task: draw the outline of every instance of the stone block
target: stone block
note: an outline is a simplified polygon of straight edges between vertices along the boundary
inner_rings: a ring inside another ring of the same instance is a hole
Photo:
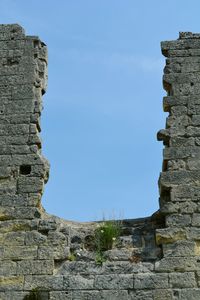
[[[13,124],[9,124],[7,125],[1,125],[0,132],[0,136],[6,136],[10,135],[8,136],[17,135],[24,135],[29,133],[29,125],[27,124],[16,124],[18,125]]]
[[[180,290],[180,294],[179,292],[180,298],[178,299],[185,300],[189,300],[187,299],[194,300],[199,300],[200,298],[200,289],[194,288],[190,289],[192,288],[188,289],[184,289]]]
[[[133,275],[123,275],[119,274],[117,275],[113,274],[111,275],[98,275],[95,277],[94,286],[96,289],[101,290],[114,289],[112,290],[118,289],[116,290],[131,289],[133,288]]]
[[[172,227],[173,228],[168,227],[170,228],[166,228],[158,229],[156,231],[156,242],[158,245],[162,244],[166,244],[170,243],[170,244],[180,240],[185,240],[186,238],[186,233],[185,229],[180,228],[176,228]]]
[[[186,147],[195,146],[195,138],[191,137],[190,138],[182,137],[171,137],[169,142],[169,146],[172,147],[184,147],[182,146]]]
[[[166,225],[170,227],[183,227],[183,228],[191,225],[191,216],[188,214],[170,214],[172,215],[167,215],[166,218]]]
[[[50,259],[50,260],[54,258],[54,252],[51,246],[46,246],[48,245],[42,246],[44,245],[39,245],[38,248],[38,259],[44,260],[46,259]]]
[[[18,180],[18,192],[22,194],[23,193],[36,192],[42,192],[44,187],[44,181],[40,179],[42,178],[36,177],[20,177]]]
[[[153,293],[154,292],[149,290],[141,291],[137,291],[133,290],[129,292],[130,300],[154,300]]]
[[[198,240],[196,241],[200,240],[200,228],[194,227],[189,227],[187,228],[186,229],[186,235],[188,240]]]
[[[155,263],[155,271],[158,272],[185,272],[196,271],[200,269],[200,266],[197,257],[166,257]]]
[[[178,212],[182,214],[191,214],[198,211],[198,204],[195,202],[187,200],[186,201],[176,202],[165,202],[161,200],[160,203],[160,209],[162,213],[167,214],[171,214],[178,213]]]
[[[16,179],[10,178],[4,178],[6,179],[1,179],[0,182],[0,196],[3,195],[7,194],[7,195],[11,194],[12,195],[16,194],[17,188],[17,183]]]
[[[12,275],[17,275],[17,267],[16,262],[8,260],[2,261],[0,259],[0,276],[3,276],[8,277]]]
[[[159,289],[154,291],[153,292],[153,300],[172,300],[172,299],[174,300],[173,295],[173,293],[171,289]]]
[[[192,226],[199,227],[200,227],[200,213],[194,213],[192,217]]]
[[[175,288],[193,288],[197,287],[197,281],[196,283],[195,273],[193,272],[187,272],[183,273],[173,273],[169,274],[169,283],[170,287]]]
[[[38,208],[34,208],[18,207],[17,208],[5,207],[1,208],[0,206],[0,220],[5,220],[22,219],[30,219],[39,218],[41,215],[41,213]]]
[[[35,230],[31,230],[31,231],[25,233],[24,241],[25,245],[29,246],[40,245],[46,245],[47,243],[47,236],[43,234],[42,234]]]
[[[26,194],[16,195],[2,194],[4,195],[0,195],[0,206],[5,207],[25,207],[34,206],[38,206],[39,201],[41,197],[41,195],[37,196],[37,195]]]
[[[25,275],[24,282],[24,289],[27,290],[39,289],[43,290],[47,290],[60,291],[64,290],[63,285],[63,276],[45,275]]]
[[[33,221],[27,220],[11,220],[13,221],[7,220],[9,221],[0,221],[0,231],[1,233],[5,233],[13,231],[13,232],[24,231],[28,231],[37,229],[37,220],[31,220]]]
[[[10,245],[9,247],[5,247],[3,257],[4,259],[17,260],[30,259],[28,260],[36,259],[37,257],[37,249],[38,249],[37,245],[31,246],[20,246]]]
[[[182,146],[184,147],[173,147],[165,148],[163,151],[163,155],[164,159],[168,160],[172,160],[183,159],[191,157],[196,158],[197,161],[200,156],[200,150],[198,146],[186,146],[188,147]]]
[[[191,125],[191,121],[190,118],[186,115],[176,116],[172,115],[168,117],[167,116],[166,122],[166,126],[167,128],[172,127],[177,127],[181,126],[188,127],[186,126]]]
[[[62,291],[64,292],[60,291],[53,291],[49,293],[50,297],[49,295],[50,298],[48,299],[53,300],[72,300],[75,298],[72,298],[72,292],[70,291]],[[77,296],[78,296],[79,298],[80,294],[79,292]]]
[[[8,247],[11,245],[23,246],[25,242],[25,232],[10,232],[6,233],[1,233],[0,236],[0,244],[1,244]]]
[[[86,276],[83,277],[83,276],[77,274],[76,276],[72,275],[64,276],[63,279],[63,290],[78,290],[76,289],[83,290],[89,290],[94,289],[94,276],[90,275]]]
[[[24,278],[23,276],[0,276],[0,291],[15,290],[23,290]]]
[[[175,185],[186,185],[188,184],[195,185],[199,186],[198,185],[200,182],[200,170],[196,170],[190,171],[180,170],[182,171],[172,171],[162,172],[160,177],[160,181],[161,186],[168,187],[172,187]]]
[[[108,291],[104,290],[99,292],[99,300],[101,299],[118,300],[125,300],[129,299],[129,294],[127,290],[114,290],[116,289]],[[94,299],[98,299],[98,297],[96,298],[94,293],[93,298],[91,298],[91,300]],[[89,298],[85,298],[85,300],[87,299]],[[82,300],[81,297],[80,300]]]
[[[24,300],[27,295],[29,294],[28,292],[16,291],[8,291],[4,292],[0,292],[0,299],[3,300],[16,300],[14,299],[20,300]]]
[[[191,257],[196,255],[196,243],[193,241],[184,240],[180,240],[170,244],[163,244],[163,251],[164,257],[185,257]]]
[[[9,167],[3,166],[5,167],[0,167],[0,180],[2,179],[9,178],[11,175],[11,168]],[[1,181],[0,182],[1,185]]]
[[[168,274],[162,274],[149,273],[145,274],[139,274],[135,275],[134,289],[156,289],[165,289],[169,287],[168,278]]]
[[[192,185],[186,185],[181,184],[178,186],[173,186],[171,190],[170,197],[172,201],[179,201],[177,202],[184,201],[189,201],[191,198],[192,200],[193,201],[198,201],[198,200],[200,197],[200,187]]]
[[[170,50],[174,50],[174,51],[176,54],[178,49],[179,50],[185,51],[185,49],[190,50],[195,50],[200,48],[200,40],[196,39],[195,40],[191,39],[184,39],[186,40],[180,39],[181,40],[171,41],[165,41],[161,42],[161,47],[163,55],[169,53],[166,51]],[[175,51],[176,49],[176,53]]]
[[[54,261],[52,260],[29,260],[25,259],[27,260],[17,261],[16,270],[17,274],[20,275],[52,275],[53,273],[54,265]]]

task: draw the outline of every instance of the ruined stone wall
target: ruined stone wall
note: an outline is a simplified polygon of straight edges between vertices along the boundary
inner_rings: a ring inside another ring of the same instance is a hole
[[[94,245],[95,233],[100,223],[81,223],[65,221],[57,217],[48,215],[41,206],[41,200],[44,184],[48,179],[49,167],[48,163],[41,153],[40,128],[40,117],[42,106],[42,96],[46,90],[47,46],[36,37],[26,36],[23,29],[18,25],[0,25],[0,300],[44,299],[61,300],[175,300],[200,300],[200,147],[200,34],[181,33],[179,40],[161,43],[163,54],[167,57],[163,80],[164,86],[168,94],[164,99],[164,111],[169,112],[165,129],[158,132],[158,139],[164,142],[163,169],[159,179],[160,197],[160,210],[149,218],[133,220],[122,220],[120,224],[120,236],[111,249],[103,249],[103,260],[99,263]]]

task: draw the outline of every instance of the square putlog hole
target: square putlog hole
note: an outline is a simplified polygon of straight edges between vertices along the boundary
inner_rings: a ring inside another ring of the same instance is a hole
[[[31,166],[29,165],[21,165],[20,168],[20,174],[25,175],[29,175],[31,172]]]

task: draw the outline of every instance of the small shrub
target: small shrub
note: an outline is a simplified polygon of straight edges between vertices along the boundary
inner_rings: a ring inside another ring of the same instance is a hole
[[[95,260],[96,264],[101,265],[106,261],[106,258],[104,254],[104,251],[111,250],[113,247],[114,243],[116,243],[121,233],[121,223],[118,221],[105,221],[97,228],[96,229],[94,235],[94,242],[96,254]]]
[[[121,223],[118,221],[106,221],[95,230],[95,247],[97,251],[97,252],[101,252],[112,249],[113,248],[113,244],[116,243],[116,242],[120,235],[121,231]]]

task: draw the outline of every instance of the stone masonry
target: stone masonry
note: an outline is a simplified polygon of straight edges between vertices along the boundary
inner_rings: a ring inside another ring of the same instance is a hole
[[[93,245],[95,232],[102,222],[79,223],[66,221],[54,216],[48,215],[42,207],[41,201],[44,185],[48,181],[49,165],[41,153],[40,126],[40,118],[42,107],[42,96],[45,92],[47,79],[47,47],[37,36],[26,36],[20,25],[0,25],[0,300],[26,300],[30,299],[51,300],[194,300],[200,300],[200,35],[187,32],[181,33],[177,41],[161,42],[162,54],[167,57],[164,71],[163,84],[167,94],[163,101],[164,111],[169,113],[166,122],[166,129],[158,131],[158,140],[162,140],[164,144],[162,172],[159,179],[160,201],[160,210],[148,218],[133,220],[121,220],[120,236],[112,248],[104,250],[104,260],[99,263],[96,258],[96,251]]]

